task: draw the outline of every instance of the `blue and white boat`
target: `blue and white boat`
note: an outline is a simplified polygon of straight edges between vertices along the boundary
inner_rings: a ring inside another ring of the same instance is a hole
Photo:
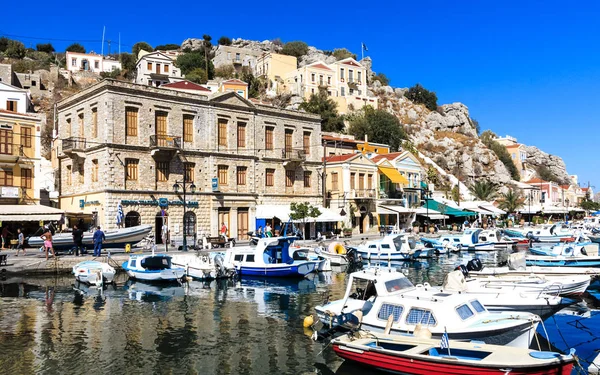
[[[556,243],[570,239],[574,238],[576,236],[574,231],[567,227],[559,224],[548,224],[528,229],[522,229],[526,237],[530,237],[539,242],[545,242]]]
[[[422,237],[421,240],[425,245],[427,247],[435,249],[436,253],[441,254],[447,254],[451,252],[459,252],[462,247],[458,241],[454,242],[447,238],[442,241],[438,238],[434,238]]]
[[[359,255],[365,260],[400,261],[408,261],[433,256],[434,248],[426,248],[423,244],[418,242],[416,238],[406,233],[387,235],[380,239],[368,241],[364,244],[359,245],[356,249]]]
[[[550,256],[585,256],[594,254],[598,254],[598,249],[599,245],[590,241],[584,241],[580,242],[573,242],[561,243],[549,246],[532,246],[529,250],[533,255]]]
[[[458,235],[443,235],[438,238],[438,243],[443,244],[448,241],[449,246],[457,247],[461,250],[473,250],[480,251],[497,250],[496,246],[494,242],[486,241],[485,242],[480,240],[480,235],[483,229],[466,229],[462,234]]]
[[[294,249],[290,248],[296,237],[270,237],[270,238],[260,238],[255,246],[240,247],[228,249],[225,255],[224,266],[229,269],[235,269],[238,274],[242,276],[292,277],[303,277],[319,268],[320,260],[294,259]]]
[[[147,281],[164,282],[171,282],[181,280],[185,274],[185,269],[181,267],[174,267],[171,262],[171,256],[164,254],[134,254],[136,255],[130,255],[130,259],[123,263],[122,267],[132,279]]]
[[[103,248],[123,248],[128,244],[133,245],[139,242],[149,234],[153,227],[150,225],[140,225],[131,227],[104,231],[105,235],[105,239],[103,242]],[[53,248],[58,251],[68,251],[74,248],[72,233],[69,232],[65,233],[58,233],[53,236]],[[82,241],[84,248],[93,249],[93,232],[84,232]],[[44,241],[38,236],[33,236],[28,238],[28,246],[36,248],[41,247]]]
[[[545,266],[554,267],[558,266],[573,267],[600,267],[600,256],[598,256],[598,244],[592,244],[585,246],[577,246],[567,243],[554,246],[549,250],[531,248],[530,251],[536,251],[536,254],[544,254],[542,255],[534,255],[526,257],[526,264],[530,266]]]

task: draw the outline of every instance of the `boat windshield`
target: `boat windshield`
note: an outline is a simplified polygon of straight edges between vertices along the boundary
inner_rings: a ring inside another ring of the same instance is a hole
[[[354,299],[363,300],[367,301],[370,297],[377,296],[374,280],[354,279],[352,283],[352,288],[350,289],[355,291],[349,297]]]
[[[408,237],[408,243],[411,250],[414,250],[416,247],[416,239],[413,237]]]
[[[386,290],[391,293],[399,291],[404,289],[413,288],[414,286],[409,280],[408,278],[397,278],[399,279],[395,279],[387,281],[385,283]]]
[[[402,236],[398,236],[393,239],[393,242],[396,249],[396,251],[401,251],[402,249]]]

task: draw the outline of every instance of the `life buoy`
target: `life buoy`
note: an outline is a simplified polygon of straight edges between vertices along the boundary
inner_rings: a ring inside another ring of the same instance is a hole
[[[344,254],[346,254],[346,250],[343,244],[342,244],[338,242],[332,242],[328,247],[328,251],[331,253],[343,255]]]

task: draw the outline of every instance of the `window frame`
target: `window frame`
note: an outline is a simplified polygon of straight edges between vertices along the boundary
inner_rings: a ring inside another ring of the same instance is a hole
[[[93,108],[91,109],[92,115],[92,136],[93,138],[97,138],[98,136],[98,112],[97,108]]]
[[[304,178],[304,188],[311,188],[312,186],[312,171],[304,171],[303,180]]]
[[[99,176],[99,163],[98,159],[93,159],[92,162],[92,174],[91,179],[92,177],[92,182],[98,182]]]
[[[331,190],[334,191],[338,191],[339,180],[338,176],[339,177],[337,172],[332,172],[331,175]]]
[[[183,125],[183,142],[189,142],[189,143],[193,142],[193,128],[194,115],[184,114],[182,119]]]
[[[184,183],[193,183],[195,178],[195,163],[191,162],[184,162],[183,165],[184,168],[183,173],[183,177]]]
[[[21,187],[27,189],[31,189],[33,186],[33,182],[32,184],[33,178],[33,170],[28,168],[22,168],[21,171]]]
[[[218,165],[218,180],[219,186],[224,185],[228,185],[228,172],[229,166],[225,165]]]
[[[274,150],[274,127],[268,126],[266,127],[265,128],[265,150],[269,150],[270,151]]]
[[[128,181],[138,181],[139,175],[139,159],[126,159],[125,162],[125,167],[126,171],[125,180]]]
[[[226,147],[228,146],[227,141],[227,134],[228,120],[223,118],[218,118],[217,125],[217,144],[219,147],[224,146],[222,147]]]
[[[21,134],[21,145],[25,148],[31,148],[32,146],[32,128],[30,127],[25,126],[21,126],[20,130]]]
[[[295,182],[295,170],[291,169],[286,169],[285,180],[286,188],[289,188],[294,186]]]
[[[14,186],[14,173],[12,169],[6,169],[0,168],[0,186],[3,186],[10,187]]]
[[[307,131],[304,131],[303,134],[303,151],[306,156],[310,155],[310,146],[311,132]]]
[[[247,183],[247,172],[248,168],[245,166],[240,166],[236,167],[236,175],[237,185],[240,186],[245,186]]]
[[[401,305],[390,303],[386,302],[382,303],[377,314],[377,319],[383,321],[387,321],[388,319],[390,314],[388,314],[385,318],[380,316],[385,306],[387,308],[388,306],[392,308],[392,315],[394,315],[395,317],[394,311],[395,313],[394,308],[398,308],[400,310],[397,318],[394,318],[393,322],[399,322],[403,314],[405,309],[403,305]]]
[[[0,129],[0,154],[7,155],[13,155],[13,147],[14,133],[12,129]],[[4,149],[4,152],[1,150]]]
[[[237,147],[240,148],[246,148],[246,132],[247,126],[246,122],[237,121]]]
[[[270,187],[274,186],[275,174],[275,169],[271,168],[267,168],[265,171],[265,186]]]
[[[169,178],[170,170],[170,162],[166,161],[157,161],[155,166],[156,170],[156,181],[159,182],[168,182]]]
[[[139,109],[135,107],[125,107],[125,117],[126,137],[137,137],[138,135],[139,113]]]

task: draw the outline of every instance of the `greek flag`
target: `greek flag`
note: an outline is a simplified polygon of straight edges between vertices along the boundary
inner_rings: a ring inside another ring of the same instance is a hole
[[[443,349],[449,349],[449,338],[447,333],[446,330],[442,336],[442,338],[440,344],[440,348]]]
[[[366,45],[367,44],[361,43],[362,44],[362,48],[364,51],[368,51],[368,49]]]

